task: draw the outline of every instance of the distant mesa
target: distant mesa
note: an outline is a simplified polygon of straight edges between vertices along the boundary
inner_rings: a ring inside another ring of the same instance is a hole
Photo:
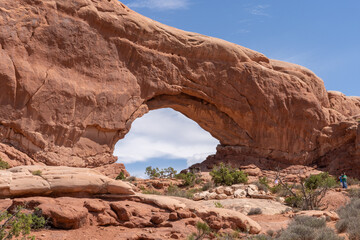
[[[309,165],[335,172],[344,170],[352,174],[360,174],[360,126],[360,98],[346,96],[337,92],[327,92],[321,79],[305,67],[270,59],[258,52],[222,40],[180,30],[158,23],[131,10],[118,1],[53,0],[35,1],[14,1],[0,0],[0,92],[0,155],[4,160],[32,164],[60,165],[83,167],[96,167],[114,163],[117,159],[112,154],[116,142],[127,134],[133,121],[150,110],[169,107],[186,115],[220,141],[216,155],[209,157],[200,167],[206,170],[219,160],[236,165],[252,163],[258,166],[273,168],[295,164]]]

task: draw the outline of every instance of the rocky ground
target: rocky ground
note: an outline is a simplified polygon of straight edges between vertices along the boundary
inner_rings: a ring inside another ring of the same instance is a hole
[[[13,211],[18,206],[25,206],[29,209],[41,209],[43,216],[49,220],[49,228],[31,233],[38,239],[125,239],[133,240],[138,239],[185,239],[192,233],[197,231],[196,222],[206,222],[216,233],[233,233],[241,229],[240,235],[245,240],[247,235],[262,233],[266,234],[269,230],[276,231],[286,227],[293,217],[297,215],[307,215],[325,218],[329,219],[328,225],[333,227],[338,219],[337,214],[333,211],[349,202],[346,191],[335,189],[328,192],[322,203],[322,211],[313,211],[297,212],[285,205],[282,198],[261,190],[254,184],[240,184],[227,187],[215,187],[194,194],[194,200],[176,196],[166,196],[169,186],[177,186],[188,191],[192,190],[181,185],[183,181],[176,179],[131,179],[133,183],[113,180],[93,170],[77,168],[37,166],[22,166],[0,171],[0,192],[3,199],[0,199],[0,211]],[[247,215],[254,209],[261,209],[256,215]],[[143,194],[155,191],[161,195]],[[205,183],[201,184],[193,187],[199,190]],[[199,200],[199,195],[206,196]],[[208,176],[202,176],[206,180]]]

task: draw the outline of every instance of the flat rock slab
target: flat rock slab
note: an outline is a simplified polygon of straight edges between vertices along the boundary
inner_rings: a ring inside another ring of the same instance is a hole
[[[22,166],[11,168],[7,170],[0,170],[0,198],[27,196],[45,196],[50,195],[63,196],[81,194],[93,195],[94,194],[119,194],[132,195],[134,192],[131,185],[125,182],[119,180],[115,180],[107,177],[94,170],[83,168],[78,168],[55,166],[47,166],[34,165],[30,166]]]
[[[225,209],[228,209],[235,210],[244,214],[247,215],[252,208],[259,208],[262,210],[262,214],[268,215],[272,215],[279,214],[283,212],[288,209],[289,209],[289,207],[279,202],[267,199],[259,199],[245,198],[242,198],[238,199],[229,199],[217,200],[199,201],[199,203],[205,207],[215,207],[215,202],[217,202],[221,204]]]

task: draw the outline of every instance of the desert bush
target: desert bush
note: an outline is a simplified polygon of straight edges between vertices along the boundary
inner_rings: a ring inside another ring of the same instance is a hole
[[[338,213],[341,219],[337,222],[335,226],[338,232],[347,232],[349,240],[359,240],[360,238],[360,199],[358,198],[353,198],[350,203],[342,207],[338,210]]]
[[[131,176],[127,178],[126,177],[125,181],[132,182],[136,181],[136,177],[135,176]]]
[[[272,239],[271,237],[266,235],[260,234],[258,235],[252,236],[247,238],[247,240],[268,240]]]
[[[268,186],[264,184],[259,181],[252,183],[257,186],[260,191],[263,191],[267,193],[269,191],[269,187]]]
[[[126,178],[124,172],[120,172],[115,179],[116,180],[125,180]]]
[[[335,234],[335,232],[331,229],[326,227],[326,220],[322,218],[318,218],[307,216],[297,216],[288,226],[288,228],[277,234],[281,235],[275,239],[284,240],[290,240],[288,239],[295,240],[339,240],[343,239]]]
[[[188,238],[188,240],[199,240],[203,239],[209,234],[211,230],[207,223],[203,222],[197,222],[196,226],[197,230],[197,233],[195,233],[191,234]]]
[[[162,195],[161,192],[151,189],[152,190],[143,190],[142,193],[145,194],[161,195]]]
[[[359,185],[360,184],[360,180],[356,178],[352,177],[348,177],[347,180],[348,185]]]
[[[200,188],[184,189],[182,189],[175,185],[171,184],[170,184],[168,188],[167,187],[166,195],[171,196],[181,197],[184,198],[192,199],[194,194],[197,192],[200,192],[201,190]]]
[[[202,187],[202,191],[206,191],[214,187],[214,186],[213,182],[209,181],[210,182],[206,182]]]
[[[275,236],[275,232],[274,231],[270,229],[271,230],[267,230],[266,234],[271,237]]]
[[[40,170],[34,170],[36,171],[32,171],[31,173],[36,176],[42,176],[42,171]]]
[[[186,172],[188,173],[181,173],[176,175],[176,178],[184,180],[184,181],[183,185],[186,186],[191,186],[195,185],[195,184],[199,178],[199,176],[198,175],[191,172]]]
[[[319,218],[308,216],[303,216],[299,215],[301,216],[296,216],[293,221],[293,222],[290,223],[290,226],[295,225],[299,225],[311,227],[315,229],[323,228],[326,227],[326,220],[323,218]]]
[[[240,170],[234,169],[230,167],[226,166],[222,163],[221,162],[220,166],[214,168],[210,173],[211,177],[215,184],[220,185],[226,185],[230,186],[234,184],[242,183],[246,183],[248,180],[248,175],[244,172]]]
[[[262,212],[261,208],[251,208],[248,214],[246,215],[258,215],[262,214]]]
[[[214,206],[217,208],[224,208],[224,206],[219,202],[214,202]]]
[[[360,188],[351,188],[353,189],[349,189],[347,190],[350,198],[360,198]]]
[[[0,170],[9,169],[10,167],[10,166],[7,162],[3,161],[1,157],[0,158]]]
[[[8,213],[7,211],[0,213],[0,238],[1,240],[5,239],[9,239],[23,237],[20,239],[35,239],[32,235],[32,237],[28,236],[30,233],[31,229],[39,229],[44,228],[46,224],[46,220],[41,214],[41,210],[37,209],[32,213],[23,213],[23,207],[18,207],[13,214]]]

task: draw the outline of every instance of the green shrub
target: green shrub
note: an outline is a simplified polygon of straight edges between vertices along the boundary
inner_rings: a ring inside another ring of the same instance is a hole
[[[214,186],[213,182],[209,181],[210,182],[206,182],[202,187],[202,191],[206,191],[214,187]]]
[[[312,175],[305,180],[305,187],[310,190],[314,190],[320,188],[326,187],[329,188],[333,187],[337,185],[336,179],[328,174],[327,172],[323,172],[325,173],[315,174],[317,175]]]
[[[42,171],[40,170],[34,170],[36,171],[32,171],[32,174],[36,176],[42,176]]]
[[[116,178],[114,179],[117,180],[125,180],[126,178],[124,172],[120,172]]]
[[[230,167],[226,166],[222,163],[221,162],[220,166],[214,168],[210,173],[211,177],[215,184],[220,185],[226,185],[230,186],[234,184],[242,183],[246,183],[248,180],[248,175],[244,172],[243,171],[234,169]]]
[[[262,212],[261,208],[251,208],[248,214],[246,215],[258,215],[262,214]]]
[[[219,202],[214,202],[214,206],[217,208],[224,208],[224,206]]]
[[[184,180],[184,186],[191,186],[195,185],[196,181],[197,183],[198,176],[195,174],[191,172],[186,172],[188,173],[181,173],[176,175],[176,178]]]
[[[204,222],[197,222],[196,226],[197,230],[197,233],[195,233],[191,234],[188,238],[188,240],[198,240],[202,239],[207,236],[210,232],[211,230],[209,226]]]
[[[303,197],[300,195],[296,195],[298,196],[289,196],[285,197],[285,202],[288,206],[289,205],[293,207],[300,208],[303,206]]]
[[[0,158],[0,170],[9,169],[10,167],[10,166],[7,162],[3,161],[1,157]]]
[[[0,239],[9,239],[23,237],[20,239],[36,239],[33,237],[29,237],[31,229],[37,229],[44,228],[46,223],[45,217],[41,216],[41,212],[38,208],[31,214],[22,213],[23,207],[18,207],[14,214],[9,214],[7,211],[0,213]]]

